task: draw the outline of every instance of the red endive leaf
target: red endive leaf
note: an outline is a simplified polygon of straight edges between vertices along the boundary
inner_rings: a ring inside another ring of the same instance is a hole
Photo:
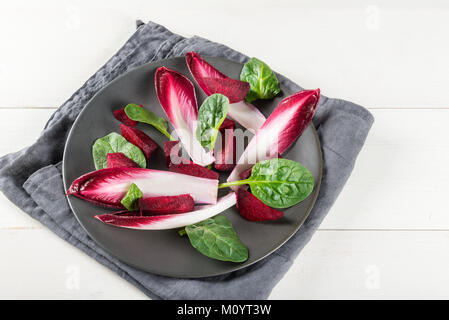
[[[124,208],[120,202],[128,190],[131,184],[135,183],[142,192],[144,197],[164,196],[168,196],[184,194],[190,194],[196,203],[211,204],[216,203],[217,195],[218,180],[201,178],[172,172],[138,168],[107,168],[88,173],[75,180],[72,184],[67,192],[68,195],[72,195],[93,203],[103,206],[118,208]]]
[[[161,105],[175,129],[180,141],[187,152],[194,162],[200,165],[205,166],[211,164],[215,160],[211,153],[207,153],[196,138],[195,134],[198,116],[198,109],[194,86],[185,76],[173,70],[163,67],[156,69],[155,82],[156,92]]]
[[[254,132],[258,130],[265,120],[265,116],[252,104],[247,104],[244,100],[250,89],[250,84],[242,81],[233,79],[228,77],[201,58],[200,55],[194,52],[188,52],[186,55],[186,61],[190,71],[195,80],[208,97],[216,92],[227,96],[230,102],[228,113],[229,116],[238,122],[244,127]]]
[[[316,110],[320,95],[320,89],[314,90],[307,90],[296,93],[282,100],[274,111],[257,132],[250,142],[238,161],[236,166],[228,178],[228,182],[238,180],[241,173],[249,168],[257,162],[277,157],[287,150],[290,145],[300,136],[310,123]]]

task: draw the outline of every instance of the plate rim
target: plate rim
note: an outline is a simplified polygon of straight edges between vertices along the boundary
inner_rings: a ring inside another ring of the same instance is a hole
[[[222,272],[210,273],[206,275],[198,276],[189,276],[175,275],[162,272],[157,272],[151,271],[119,258],[100,242],[89,231],[80,220],[73,207],[70,197],[66,194],[66,198],[72,213],[78,222],[91,239],[104,250],[113,257],[124,263],[137,269],[151,274],[164,276],[172,278],[193,279],[198,279],[223,275],[248,267],[266,258],[276,251],[288,241],[299,231],[310,214],[314,207],[320,191],[323,174],[323,154],[319,137],[313,122],[308,125],[311,127],[318,149],[319,161],[319,173],[315,185],[313,198],[303,218],[299,221],[298,226],[294,231],[274,248],[254,261],[248,264],[242,263],[237,264],[226,271]],[[71,184],[67,184],[66,173],[67,147],[74,134],[74,129],[80,120],[81,116],[87,109],[95,98],[99,95],[110,85],[120,80],[135,70],[143,68],[151,64],[162,63],[166,61],[182,59],[184,56],[162,59],[145,63],[130,69],[109,82],[94,94],[84,106],[77,116],[73,123],[67,136],[64,148],[62,163],[62,175],[64,190],[67,190]],[[242,64],[241,62],[221,57],[203,55],[206,61],[208,58],[224,60],[222,61]],[[287,96],[292,94],[291,90],[287,89]]]

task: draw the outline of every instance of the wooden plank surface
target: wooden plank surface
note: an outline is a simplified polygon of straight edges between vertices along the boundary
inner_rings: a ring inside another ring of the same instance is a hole
[[[182,0],[157,2],[151,1],[129,0],[125,5],[117,0],[75,1],[44,0],[39,2],[27,1],[1,1],[0,36],[2,40],[2,58],[0,62],[0,106],[16,107],[29,106],[58,106],[91,76],[124,42],[134,32],[134,19],[151,20],[166,25],[173,31],[186,36],[198,35],[230,46],[248,54],[263,59],[276,70],[306,87],[320,87],[325,95],[347,99],[369,107],[410,108],[449,106],[449,96],[446,89],[447,82],[449,47],[446,40],[449,17],[449,2],[442,0],[417,1],[344,0],[337,3],[327,0],[312,1],[266,0],[251,1],[229,0],[214,1],[213,6],[209,0],[186,1]]]

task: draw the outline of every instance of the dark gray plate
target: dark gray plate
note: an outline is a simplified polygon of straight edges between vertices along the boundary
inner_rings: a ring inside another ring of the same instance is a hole
[[[100,244],[103,248],[122,261],[145,271],[166,276],[192,278],[219,275],[242,268],[256,262],[271,253],[285,242],[299,229],[311,210],[317,196],[321,178],[322,162],[320,145],[315,129],[310,126],[284,156],[301,163],[310,170],[315,180],[315,191],[305,200],[299,204],[286,210],[284,218],[273,222],[250,222],[241,218],[235,207],[229,209],[223,213],[229,218],[241,240],[249,248],[249,259],[243,263],[224,262],[211,259],[199,253],[191,246],[187,237],[180,237],[175,230],[147,231],[120,228],[104,224],[93,218],[94,215],[112,211],[88,203],[70,195],[69,203],[78,220],[92,238]],[[131,102],[141,104],[160,116],[165,116],[156,96],[154,86],[154,73],[158,67],[165,66],[178,71],[190,78],[195,85],[199,106],[206,97],[191,77],[186,65],[184,58],[173,58],[143,65],[119,77],[95,95],[79,115],[72,128],[67,141],[63,161],[63,175],[65,189],[69,187],[72,181],[83,174],[95,170],[91,152],[92,145],[95,140],[108,134],[113,131],[120,133],[119,123],[113,116],[112,111],[122,107]],[[219,58],[205,57],[209,62],[232,78],[238,79],[243,64]],[[291,93],[281,86],[282,94],[272,100],[260,101],[255,103],[267,117],[282,99]],[[150,168],[166,170],[162,148],[152,156],[149,164]],[[145,132],[163,147],[164,136],[148,125],[140,124],[136,127]]]

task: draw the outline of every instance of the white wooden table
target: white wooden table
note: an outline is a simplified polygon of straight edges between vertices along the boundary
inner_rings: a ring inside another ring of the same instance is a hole
[[[377,119],[347,185],[318,231],[287,274],[271,293],[272,299],[359,298],[449,298],[449,212],[448,208],[449,174],[449,101],[448,86],[449,64],[449,4],[445,1],[383,1],[375,0],[353,1],[295,1],[242,0],[159,1],[159,5],[148,1],[68,1],[49,0],[45,1],[0,1],[0,155],[21,149],[34,142],[49,117],[72,93],[112,55],[133,32],[135,19],[152,20],[186,36],[199,35],[225,44],[266,61],[276,70],[306,87],[320,87],[324,95],[350,100],[368,107]],[[97,299],[103,298],[146,299],[141,292],[83,253],[65,242],[17,208],[0,193],[0,298],[24,298]]]

